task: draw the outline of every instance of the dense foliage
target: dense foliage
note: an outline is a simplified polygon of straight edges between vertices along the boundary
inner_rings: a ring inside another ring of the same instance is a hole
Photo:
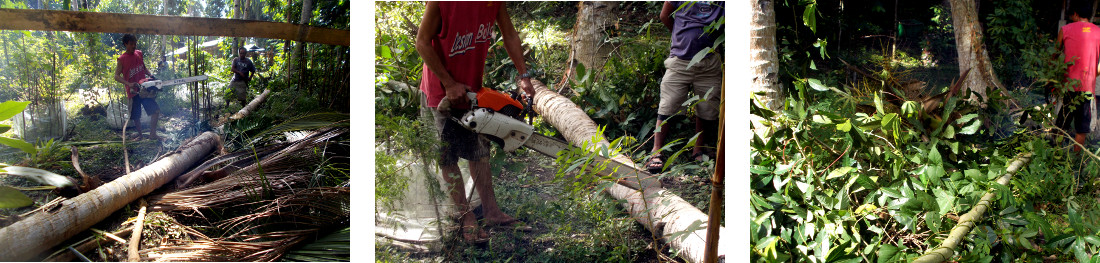
[[[1030,262],[1054,259],[1090,262],[1100,250],[1097,192],[1097,151],[1073,154],[1070,136],[1055,124],[1046,98],[1053,89],[1056,97],[1070,85],[1062,77],[1066,69],[1048,29],[1049,13],[1032,1],[1006,1],[983,10],[986,38],[999,78],[1011,87],[1008,96],[993,95],[987,109],[966,101],[968,91],[950,92],[951,79],[958,79],[959,70],[937,50],[953,51],[949,8],[917,4],[896,6],[868,5],[866,13],[847,11],[815,11],[817,1],[792,2],[776,10],[778,15],[793,10],[806,16],[778,18],[781,60],[794,63],[781,63],[790,94],[779,111],[770,111],[754,100],[749,113],[764,118],[768,134],[758,134],[751,140],[750,232],[754,262],[907,262],[938,246],[984,193],[996,195],[990,208],[955,250],[957,255],[949,261],[972,262]],[[845,46],[836,48],[839,59],[795,50],[825,39]],[[1024,152],[1034,155],[1007,185],[996,184],[1010,162]],[[862,42],[864,38],[838,33],[860,34],[891,34],[890,42]],[[840,21],[836,27],[821,26],[822,16]],[[913,29],[929,32],[917,39],[904,33]],[[907,55],[920,52],[931,53],[933,60]],[[885,22],[864,18],[889,15]],[[1067,107],[1087,107],[1078,99]]]

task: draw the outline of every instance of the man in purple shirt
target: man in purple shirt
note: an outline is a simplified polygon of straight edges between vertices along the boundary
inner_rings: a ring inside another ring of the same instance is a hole
[[[704,28],[724,16],[724,5],[721,1],[716,3],[698,2],[691,3],[677,2],[665,2],[660,15],[661,22],[672,31],[670,55],[664,62],[666,69],[661,85],[660,101],[658,111],[657,130],[654,135],[653,155],[646,163],[646,168],[652,173],[659,173],[663,168],[664,158],[660,152],[668,132],[666,119],[686,110],[682,106],[690,91],[702,99],[695,106],[695,130],[702,133],[694,146],[692,156],[697,160],[702,160],[704,142],[713,141],[717,131],[723,67],[723,60],[719,52],[708,53],[705,58],[690,67],[687,66],[696,54],[707,47],[712,47],[716,38],[724,31],[724,25],[711,32],[705,32]]]

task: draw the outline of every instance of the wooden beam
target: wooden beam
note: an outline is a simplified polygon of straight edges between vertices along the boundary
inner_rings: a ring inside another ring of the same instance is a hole
[[[4,18],[0,26],[0,30],[68,31],[77,32],[126,33],[137,34],[242,37],[250,37],[291,40],[324,44],[346,46],[350,46],[350,31],[335,29],[265,21],[211,18],[108,13],[55,10],[21,9],[0,9],[0,17]],[[298,39],[300,29],[302,34],[302,39]]]

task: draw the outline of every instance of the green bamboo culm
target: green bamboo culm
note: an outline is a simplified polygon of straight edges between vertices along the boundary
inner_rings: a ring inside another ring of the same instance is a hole
[[[959,223],[951,230],[950,234],[940,245],[935,248],[930,250],[912,262],[916,263],[939,263],[947,260],[954,256],[955,248],[974,227],[989,207],[995,195],[992,189],[984,194],[976,205],[968,212],[959,218]],[[997,183],[1001,185],[1007,185],[1017,171],[1030,161],[1033,153],[1021,153],[1013,160],[1007,168],[1005,174],[998,178]]]

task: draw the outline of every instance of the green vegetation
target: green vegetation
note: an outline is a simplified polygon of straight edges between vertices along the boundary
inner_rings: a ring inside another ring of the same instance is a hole
[[[215,131],[226,140],[220,152],[249,152],[248,158],[261,163],[256,171],[239,172],[237,176],[259,176],[266,192],[252,192],[247,203],[216,204],[192,211],[152,213],[147,217],[143,248],[180,245],[206,234],[220,242],[284,242],[278,251],[261,253],[278,260],[286,251],[286,260],[313,260],[318,251],[328,251],[325,260],[349,260],[349,198],[350,171],[350,115],[350,47],[345,47],[271,39],[156,35],[138,35],[137,49],[144,51],[144,63],[155,76],[163,80],[198,75],[211,77],[206,81],[168,87],[156,97],[162,113],[158,133],[163,140],[135,139],[132,125],[123,142],[120,115],[129,105],[120,84],[114,80],[115,60],[123,50],[120,33],[0,31],[0,101],[23,101],[18,110],[8,103],[0,104],[0,137],[0,163],[38,168],[82,181],[72,162],[73,151],[79,154],[80,169],[89,176],[107,182],[152,163],[202,132]],[[243,19],[298,23],[302,1],[286,0],[240,1],[217,0],[191,1],[110,0],[106,1],[22,1],[0,0],[1,8],[68,10],[79,7],[81,11]],[[227,116],[241,109],[227,85],[231,77],[230,64],[234,45],[256,46],[257,51],[250,54],[256,65],[258,75],[249,83],[250,99],[267,89],[273,90],[265,103],[245,119],[226,121]],[[11,209],[0,209],[0,227],[4,227],[59,196],[35,181],[0,173],[0,189],[17,189],[33,201]],[[350,1],[314,1],[309,26],[350,30]],[[301,149],[286,150],[275,160],[263,159],[272,153],[256,151],[273,145],[290,148],[287,142],[330,127],[331,136]],[[137,202],[99,223],[93,228],[108,230],[131,226],[122,222],[137,214]],[[104,243],[86,256],[98,261],[125,261],[126,253],[107,253],[127,250]],[[295,193],[285,194],[270,177],[292,182]],[[294,47],[303,46],[298,67],[290,71]],[[103,235],[86,231],[63,244],[71,245],[85,238]],[[294,207],[294,202],[309,202],[332,205],[306,208]],[[220,261],[240,261],[239,254],[222,253]],[[173,186],[159,189],[157,195],[180,190]],[[0,199],[6,200],[13,192],[0,190]],[[301,220],[315,215],[326,220]],[[278,213],[260,213],[273,207]],[[231,228],[224,222],[237,219]],[[283,236],[285,230],[299,231]]]
[[[814,10],[816,2],[788,2],[775,11],[807,15],[779,20],[781,80],[788,89],[782,108],[775,112],[763,107],[754,98],[750,113],[763,118],[771,133],[754,136],[751,142],[750,235],[753,262],[907,262],[940,245],[962,215],[971,210],[981,195],[992,191],[996,200],[956,249],[952,262],[985,262],[1094,261],[1100,249],[1100,214],[1097,143],[1094,139],[1086,144],[1091,153],[1073,153],[1070,135],[1055,126],[1046,97],[1051,90],[1059,97],[1070,85],[1062,80],[1066,67],[1053,41],[1057,13],[1035,1],[1003,1],[981,13],[986,42],[998,76],[1008,88],[1006,97],[992,90],[987,108],[967,101],[970,92],[962,88],[957,94],[947,95],[959,72],[953,61],[954,44],[948,6],[903,3],[896,7],[879,4],[857,7],[852,10]],[[1006,185],[994,183],[1013,158],[1024,152],[1034,154],[1030,162]],[[800,51],[824,39],[836,44],[811,54]],[[903,32],[918,28],[926,33],[911,35]],[[1088,106],[1077,99],[1069,107]],[[839,22],[834,25],[821,24],[826,19]],[[866,41],[884,35],[881,41]]]
[[[590,262],[654,262],[676,257],[667,244],[654,237],[628,214],[619,203],[601,191],[612,184],[578,163],[589,161],[580,152],[551,159],[523,148],[511,154],[494,145],[490,160],[497,199],[504,212],[526,222],[535,229],[529,233],[494,230],[488,245],[465,244],[453,229],[445,230],[441,248],[432,246],[428,251],[404,249],[381,237],[376,243],[376,260],[383,262],[439,261]],[[615,47],[605,65],[598,68],[577,67],[571,78],[562,78],[568,68],[570,45],[566,38],[576,22],[577,2],[509,2],[506,6],[523,41],[529,68],[541,73],[536,79],[569,98],[600,126],[604,136],[613,142],[615,150],[640,161],[647,155],[656,119],[660,79],[664,72],[663,60],[668,56],[669,32],[657,19],[662,2],[624,2],[618,9],[621,19],[606,40]],[[436,137],[430,114],[421,111],[419,86],[422,64],[413,42],[424,8],[421,2],[379,2],[376,6],[376,77],[375,81],[376,133],[376,208],[393,208],[413,180],[402,175],[401,170],[411,168],[413,162],[434,168]],[[669,166],[662,181],[669,189],[704,211],[709,203],[709,180],[714,162],[693,162],[685,153]],[[499,40],[490,50],[486,64],[485,86],[506,91],[516,91],[514,80],[516,72]],[[694,124],[686,118],[669,119],[673,132],[665,149],[670,153],[689,151],[694,137]],[[534,122],[536,132],[550,136],[559,135],[555,128],[537,118]],[[442,189],[430,187],[433,202],[448,202]],[[427,185],[438,185],[433,176]]]

